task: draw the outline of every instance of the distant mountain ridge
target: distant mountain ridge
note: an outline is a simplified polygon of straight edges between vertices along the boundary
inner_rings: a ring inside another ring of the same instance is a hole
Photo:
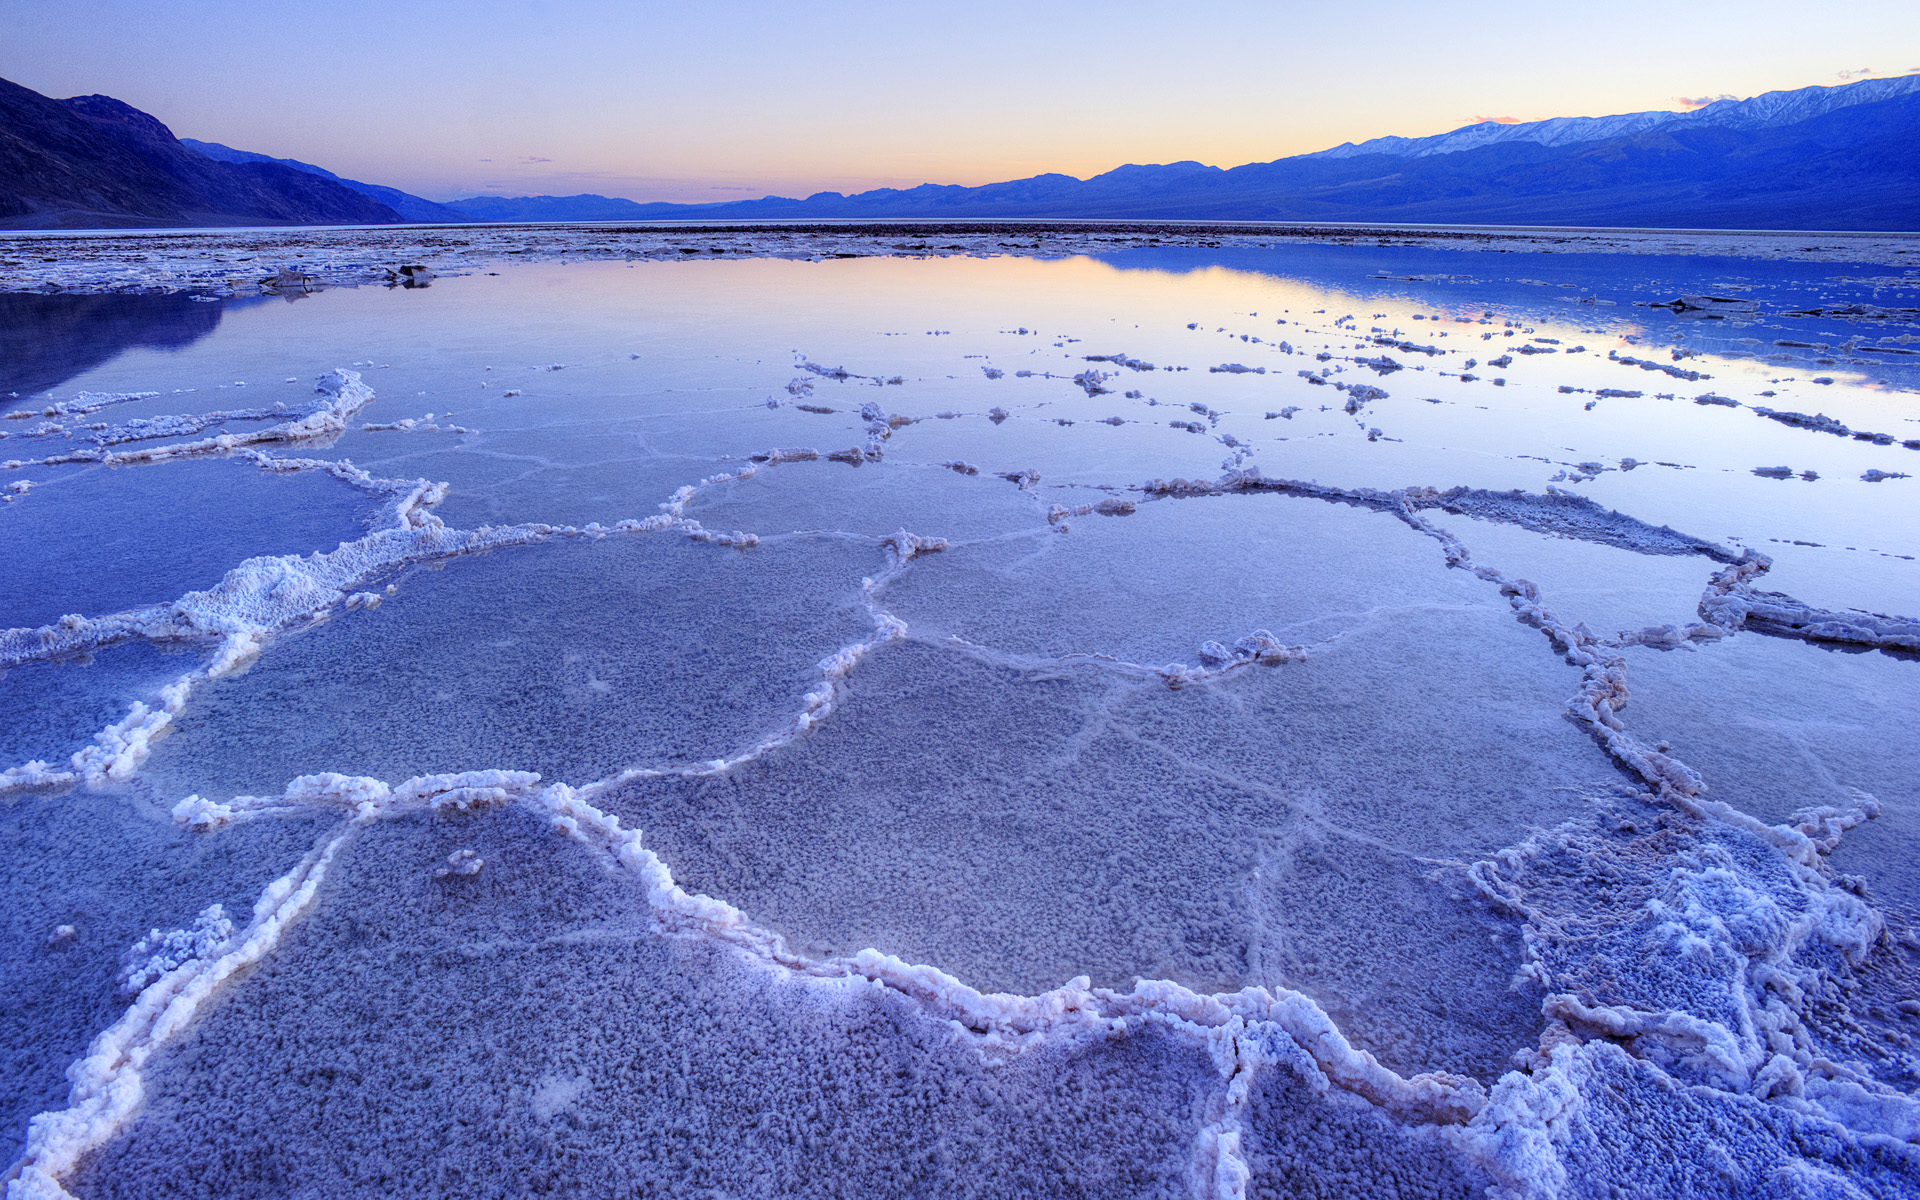
[[[645,203],[605,196],[476,196],[439,204],[392,188],[343,178],[311,164],[175,137],[158,119],[103,95],[57,101],[0,80],[0,228],[101,225],[452,222],[974,219],[1189,220],[1892,230],[1920,230],[1920,74],[1719,101],[1690,112],[1651,112],[1518,123],[1484,122],[1425,138],[1386,137],[1228,170],[1191,161],[1157,165],[1129,164],[1085,180],[1056,173],[974,187],[943,185],[695,204]]]
[[[471,220],[484,222],[644,220],[704,209],[704,206],[667,203],[645,203],[593,194],[580,194],[572,196],[526,196],[520,197],[478,196],[449,201],[449,205],[467,214]]]
[[[1502,142],[1527,141],[1551,147],[1633,136],[1658,129],[1722,127],[1751,130],[1799,123],[1841,108],[1892,99],[1920,92],[1920,74],[1869,80],[1838,86],[1821,86],[1767,93],[1745,100],[1723,99],[1688,112],[1654,111],[1602,117],[1564,117],[1524,123],[1481,122],[1443,134],[1420,138],[1386,136],[1357,144],[1348,143],[1304,157],[1345,158],[1374,154],[1415,157],[1466,150]]]
[[[0,79],[0,228],[53,228],[394,223],[401,217],[388,206],[331,180],[274,163],[221,163],[187,149],[158,119],[108,96],[96,95],[57,100]]]
[[[296,160],[237,150],[222,144],[181,137],[180,144],[213,160],[232,163],[264,162],[273,163],[331,180],[386,205],[407,221],[425,223],[456,223],[472,220],[467,213],[393,188],[344,178],[324,168]]]
[[[702,204],[641,203],[605,197],[470,197],[449,203],[483,221],[590,220],[1034,219],[1241,220],[1751,228],[1920,230],[1920,74],[1716,102],[1694,111],[1561,118],[1521,124],[1486,122],[1427,138],[1390,137],[1228,170],[1190,161],[1161,165],[1130,164],[1085,180],[1057,173],[973,187],[941,185]]]

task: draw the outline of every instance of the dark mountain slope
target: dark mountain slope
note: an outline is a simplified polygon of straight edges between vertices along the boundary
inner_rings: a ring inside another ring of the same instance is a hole
[[[25,228],[394,223],[401,219],[390,207],[332,181],[274,163],[217,163],[183,146],[162,123],[145,113],[104,95],[55,100],[0,79],[0,228]]]
[[[237,150],[221,144],[182,137],[181,144],[213,160],[231,163],[275,163],[330,180],[386,205],[407,221],[426,223],[458,223],[471,220],[469,215],[456,209],[393,188],[345,178],[323,168],[297,160],[273,157],[252,152]]]

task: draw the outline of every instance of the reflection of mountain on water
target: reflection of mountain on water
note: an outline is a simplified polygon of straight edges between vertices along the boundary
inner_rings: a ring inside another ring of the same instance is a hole
[[[0,293],[0,410],[18,406],[19,398],[39,394],[134,347],[174,349],[189,345],[215,330],[227,304],[193,301],[182,295],[53,295]]]

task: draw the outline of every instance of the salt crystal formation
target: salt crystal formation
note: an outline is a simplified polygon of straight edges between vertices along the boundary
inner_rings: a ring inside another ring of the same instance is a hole
[[[1279,245],[1238,232],[1199,246],[1067,232],[1020,245],[1104,256],[1020,263],[977,232],[905,261],[757,262],[887,253],[862,235],[742,232],[696,263],[499,267],[509,233],[439,254],[430,292],[332,292],[245,310],[178,360],[83,364],[69,391],[0,398],[0,814],[7,845],[0,978],[7,1197],[580,1195],[1451,1196],[1913,1195],[1920,1191],[1920,791],[1910,732],[1920,721],[1920,576],[1900,426],[1920,420],[1891,265],[1813,285],[1788,248],[1729,238],[1712,244],[1757,257],[1678,265],[1629,240],[1641,271],[1445,250]],[[155,236],[133,280],[108,238],[46,286],[185,288],[224,304],[204,261]],[[559,232],[553,246],[645,261],[663,235]],[[381,279],[324,236],[317,286]]]

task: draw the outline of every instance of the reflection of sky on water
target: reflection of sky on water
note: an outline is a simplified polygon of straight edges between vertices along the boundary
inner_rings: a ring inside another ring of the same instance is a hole
[[[1911,305],[1914,293],[1860,269],[1739,260],[1487,254],[1369,247],[1284,246],[1270,250],[1146,249],[1098,260],[968,259],[541,265],[437,282],[431,289],[330,291],[302,304],[203,305],[169,297],[35,298],[10,310],[7,337],[33,342],[32,322],[68,354],[55,398],[83,390],[161,392],[113,417],[272,406],[330,367],[360,363],[382,398],[365,416],[384,423],[431,413],[480,433],[459,437],[350,432],[341,450],[366,463],[453,480],[453,509],[470,500],[495,519],[533,519],[505,494],[562,480],[613,498],[603,477],[649,461],[665,480],[687,456],[747,453],[768,444],[857,442],[853,411],[867,397],[916,415],[1005,407],[1021,420],[926,422],[908,431],[895,452],[1001,470],[1039,469],[1049,482],[1139,482],[1156,475],[1215,476],[1233,437],[1267,475],[1367,486],[1571,487],[1652,522],[1757,547],[1791,562],[1856,563],[1867,607],[1893,605],[1911,575],[1905,555],[1920,554],[1904,479],[1861,480],[1868,471],[1920,473],[1920,456],[1897,443],[1920,435],[1909,355],[1856,349],[1904,350],[1902,321],[1784,316],[1813,307]],[[834,416],[765,410],[795,376],[794,355],[903,383],[882,393],[808,376]],[[1761,419],[1753,406],[1829,415],[1850,427],[1896,438],[1884,447]],[[1746,301],[1724,320],[1635,305],[1712,294]],[[1350,417],[1341,394],[1299,376],[1331,368],[1330,381],[1370,384],[1389,393]],[[737,445],[713,446],[690,413],[737,408]],[[1112,373],[1111,394],[1088,396],[1069,379],[1090,367]],[[1183,371],[1136,372],[1084,356],[1117,353]],[[1608,352],[1709,378],[1689,380],[1607,359]],[[1383,377],[1351,360],[1384,356],[1403,367]],[[114,329],[116,358],[100,338],[62,330]],[[1173,434],[1177,420],[1200,420],[1205,434]],[[1266,373],[1211,373],[1207,368],[1237,363]],[[1785,481],[1751,474],[1782,465],[1795,473]],[[1711,393],[1747,407],[1694,404]],[[1443,351],[1413,354],[1377,339]]]

